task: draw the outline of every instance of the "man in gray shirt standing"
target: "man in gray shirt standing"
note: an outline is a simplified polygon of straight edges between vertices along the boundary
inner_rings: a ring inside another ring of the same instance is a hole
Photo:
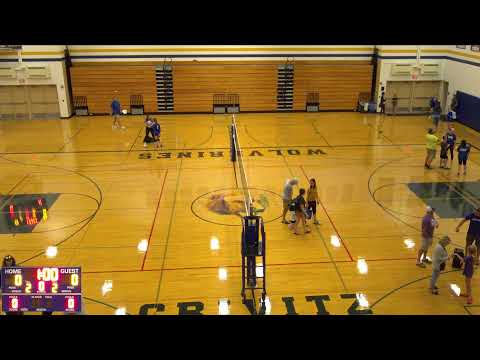
[[[298,180],[296,179],[288,179],[284,187],[282,196],[283,204],[282,223],[286,224],[290,223],[286,221],[285,217],[288,210],[289,205],[292,200],[293,194],[293,186],[298,185]]]

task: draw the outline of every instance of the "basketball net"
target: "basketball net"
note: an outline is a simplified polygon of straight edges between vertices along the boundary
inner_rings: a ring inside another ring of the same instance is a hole
[[[411,78],[414,82],[415,81],[417,80],[420,73],[420,68],[416,68],[416,67],[412,69],[411,74]]]
[[[418,80],[418,75],[420,75],[421,69],[420,67],[415,66],[410,73],[412,80],[414,81]]]

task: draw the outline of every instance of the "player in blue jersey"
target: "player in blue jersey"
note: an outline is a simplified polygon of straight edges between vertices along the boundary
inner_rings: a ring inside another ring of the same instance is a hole
[[[459,163],[457,176],[458,175],[460,175],[462,164],[463,166],[463,175],[466,175],[466,165],[471,146],[464,140],[462,140],[460,145],[457,149],[458,153],[458,163]]]
[[[154,122],[152,126],[153,133],[154,139],[154,147],[157,148],[160,146],[160,137],[161,129],[160,125],[154,117],[153,122]]]
[[[121,107],[120,103],[117,97],[115,97],[112,102],[111,105],[111,111],[113,118],[113,120],[112,129],[116,128],[118,122],[118,127],[120,127],[123,129],[125,129],[125,127],[121,125],[120,121]]]

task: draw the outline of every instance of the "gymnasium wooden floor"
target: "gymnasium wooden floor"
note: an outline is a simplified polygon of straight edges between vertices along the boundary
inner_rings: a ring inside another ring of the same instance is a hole
[[[112,130],[109,116],[76,117],[66,120],[0,121],[0,193],[8,198],[18,194],[61,193],[50,209],[48,220],[37,225],[31,233],[0,234],[0,257],[12,254],[20,265],[65,265],[82,267],[86,314],[113,314],[117,308],[125,307],[128,314],[175,314],[187,310],[199,310],[204,314],[219,314],[219,299],[228,299],[230,314],[250,314],[241,300],[240,220],[236,215],[222,215],[209,210],[213,196],[222,194],[231,199],[238,198],[235,173],[229,158],[228,115],[202,115],[156,115],[162,126],[162,149],[156,152],[151,145],[145,150],[142,142],[144,134],[143,116],[127,116],[122,118],[127,130]],[[474,277],[474,304],[466,307],[464,298],[455,296],[449,289],[450,283],[464,288],[463,276],[449,265],[439,280],[440,296],[429,295],[428,285],[431,268],[421,269],[415,266],[415,257],[420,241],[420,218],[424,213],[426,203],[407,186],[411,183],[434,183],[477,182],[480,174],[479,150],[472,148],[468,175],[458,177],[455,170],[438,170],[438,157],[433,170],[424,170],[424,136],[431,122],[425,117],[386,117],[383,124],[379,114],[339,113],[238,114],[240,144],[243,148],[248,181],[254,197],[264,199],[267,240],[268,314],[366,313],[383,314],[480,314],[480,287]],[[307,187],[307,178],[316,177],[321,201],[318,211],[321,226],[312,225],[311,234],[295,236],[280,222],[282,189],[286,179],[297,176],[302,187]],[[456,245],[463,247],[467,225],[458,234],[454,230],[459,218],[441,218],[436,235],[449,234]],[[480,146],[478,133],[459,124],[454,124],[459,140],[465,138],[475,146]],[[58,245],[58,257],[47,259],[44,253],[48,245]],[[368,273],[360,274],[357,268],[358,258],[366,259]],[[357,293],[363,294],[369,303],[368,309],[357,306]],[[149,241],[148,251],[140,252],[136,246],[142,238]],[[102,286],[107,279],[113,282],[112,290],[102,295]],[[340,247],[333,246],[330,239],[335,235],[340,239]],[[211,238],[218,238],[219,249],[211,249]],[[471,196],[465,201],[478,206],[478,199]],[[414,248],[406,248],[406,238],[415,242]]]

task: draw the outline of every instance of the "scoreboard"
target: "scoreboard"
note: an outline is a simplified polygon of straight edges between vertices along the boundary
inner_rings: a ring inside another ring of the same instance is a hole
[[[6,312],[25,311],[55,311],[76,313],[81,312],[81,267],[6,267],[1,269],[2,310]]]

